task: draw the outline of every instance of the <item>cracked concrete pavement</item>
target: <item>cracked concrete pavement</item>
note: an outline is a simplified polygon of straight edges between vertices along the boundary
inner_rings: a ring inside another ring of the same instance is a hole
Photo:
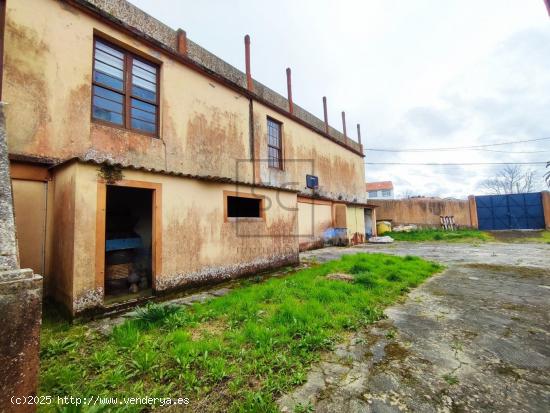
[[[278,400],[281,411],[346,412],[395,412],[408,411],[431,412],[547,412],[550,405],[550,244],[488,244],[415,243],[400,242],[388,245],[365,245],[348,248],[329,248],[302,253],[302,259],[321,262],[356,252],[381,252],[399,255],[415,255],[447,264],[447,271],[433,277],[413,291],[400,303],[385,310],[387,318],[351,335],[332,352],[325,354],[320,362],[311,369],[305,384]]]

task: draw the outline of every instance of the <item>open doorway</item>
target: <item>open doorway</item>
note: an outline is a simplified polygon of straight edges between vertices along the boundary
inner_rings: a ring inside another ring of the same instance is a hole
[[[107,185],[106,192],[105,239],[105,276],[104,281],[106,302],[117,302],[152,295],[152,279],[153,269],[152,265],[153,217],[153,190],[140,188]]]
[[[364,211],[365,233],[366,238],[367,240],[374,235],[374,229],[375,224],[373,221],[373,210],[371,209],[365,208]]]

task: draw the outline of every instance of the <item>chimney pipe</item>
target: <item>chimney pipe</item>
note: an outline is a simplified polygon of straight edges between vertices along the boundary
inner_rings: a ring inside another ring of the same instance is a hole
[[[247,33],[244,38],[245,44],[245,62],[246,72],[247,84],[247,88],[249,91],[253,91],[253,85],[251,73],[250,56],[250,37]]]
[[[287,67],[286,71],[287,81],[287,93],[288,97],[289,109],[290,114],[293,114],[293,106],[292,93],[291,74],[291,69]]]
[[[327,100],[325,95],[323,98],[324,122],[325,122],[325,130],[326,134],[329,134],[329,126],[328,119],[327,104]]]
[[[344,136],[347,140],[346,123],[345,117],[345,113],[343,110],[342,112],[342,116],[343,132]]]
[[[361,139],[361,137],[360,124],[357,124],[357,131],[358,143],[361,145],[362,144]]]
[[[186,32],[182,29],[178,29],[177,32],[177,50],[179,54],[183,55],[187,55],[187,41]]]

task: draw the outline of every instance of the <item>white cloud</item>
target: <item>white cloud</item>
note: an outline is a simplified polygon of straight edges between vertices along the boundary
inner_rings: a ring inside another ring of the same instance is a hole
[[[356,0],[342,1],[316,0],[266,2],[249,0],[223,1],[182,1],[130,0],[135,4],[172,27],[185,29],[189,37],[236,67],[244,68],[243,35],[249,33],[252,38],[252,68],[254,77],[282,94],[286,94],[285,67],[293,68],[293,92],[295,101],[318,116],[322,116],[321,96],[328,96],[330,123],[341,128],[340,112],[345,109],[350,130],[355,130],[354,124],[359,121],[368,147],[407,147],[462,146],[550,136],[550,24],[543,2],[539,0],[414,0]],[[367,180],[394,180],[397,192],[410,190],[415,193],[462,196],[476,192],[478,182],[494,172],[494,167],[467,167],[367,166]],[[368,161],[435,162],[460,162],[529,161],[550,159],[550,154],[520,154],[463,151],[451,152],[399,154],[368,153]],[[494,148],[513,151],[550,150],[550,140],[537,143]]]

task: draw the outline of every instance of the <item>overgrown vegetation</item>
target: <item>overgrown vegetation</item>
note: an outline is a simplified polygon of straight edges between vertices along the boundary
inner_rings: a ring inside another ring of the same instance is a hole
[[[381,254],[356,254],[260,283],[245,282],[227,295],[202,304],[179,308],[151,305],[139,311],[138,316],[117,326],[108,337],[83,325],[74,325],[58,320],[46,319],[43,326],[40,394],[60,396],[157,397],[189,397],[189,411],[277,412],[275,401],[277,396],[304,382],[310,365],[342,338],[346,331],[358,329],[381,318],[383,308],[429,276],[443,269],[440,265],[410,256],[403,258]],[[327,279],[326,275],[335,272],[353,273],[355,283]],[[116,407],[126,411],[141,411],[145,406],[128,405]],[[52,406],[38,406],[44,410],[54,410]],[[310,411],[308,406],[302,406],[303,411]]]
[[[439,229],[422,229],[409,232],[391,232],[383,234],[388,235],[397,241],[435,241],[458,242],[469,242],[490,241],[494,238],[489,233],[477,230],[467,229],[462,229],[454,231],[446,231]]]
[[[447,383],[449,385],[454,385],[459,383],[459,379],[455,376],[451,374],[446,374],[442,376],[444,377],[443,378]]]

